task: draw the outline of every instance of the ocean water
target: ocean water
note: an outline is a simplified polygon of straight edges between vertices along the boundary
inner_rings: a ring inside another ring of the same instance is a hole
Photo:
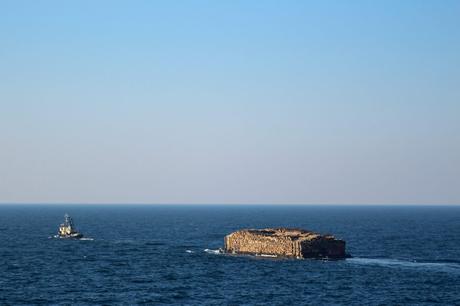
[[[41,304],[127,304],[228,305],[342,305],[346,304],[363,305],[460,305],[460,207],[432,206],[365,207],[361,206],[189,206],[31,205],[1,205],[0,210],[0,305]],[[334,235],[347,241],[347,250],[354,258],[337,261],[279,259],[217,254],[216,250],[223,245],[223,237],[232,231],[243,228],[258,228],[276,226],[300,227]],[[82,240],[51,239],[66,212],[72,216],[79,230],[92,239]]]

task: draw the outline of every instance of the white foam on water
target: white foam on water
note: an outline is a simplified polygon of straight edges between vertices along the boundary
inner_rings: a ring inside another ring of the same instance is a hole
[[[193,253],[193,251],[189,250],[184,251],[187,253]]]
[[[79,239],[80,240],[93,241],[94,239],[95,238],[84,237]]]
[[[204,252],[211,254],[222,254],[221,250],[219,249],[214,250],[210,249],[204,249]]]
[[[383,266],[391,268],[403,268],[424,269],[441,271],[451,273],[460,273],[460,264],[456,263],[432,262],[421,262],[405,260],[394,259],[376,258],[361,258],[350,258],[346,259],[346,262],[362,265],[374,265]]]

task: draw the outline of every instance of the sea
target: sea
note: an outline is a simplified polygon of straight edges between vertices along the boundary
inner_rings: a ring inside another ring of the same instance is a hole
[[[334,206],[306,205],[92,205],[5,205],[0,205],[0,305],[196,305],[460,305],[460,206],[387,206],[343,205]],[[345,241],[352,258],[333,261],[307,259],[299,260],[221,254],[218,250],[223,247],[224,236],[239,228],[294,227],[332,234]],[[65,213],[69,214],[86,238],[81,240],[53,239]]]

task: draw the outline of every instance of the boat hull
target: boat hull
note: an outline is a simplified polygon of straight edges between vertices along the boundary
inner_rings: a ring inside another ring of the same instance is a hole
[[[55,238],[66,239],[79,239],[83,238],[83,234],[79,233],[71,233],[73,234],[65,235],[60,235],[62,234],[55,235]]]

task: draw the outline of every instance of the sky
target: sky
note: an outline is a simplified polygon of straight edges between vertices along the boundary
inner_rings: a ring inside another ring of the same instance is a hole
[[[0,0],[0,203],[78,203],[329,204],[460,204],[460,1],[134,1],[10,1]]]

